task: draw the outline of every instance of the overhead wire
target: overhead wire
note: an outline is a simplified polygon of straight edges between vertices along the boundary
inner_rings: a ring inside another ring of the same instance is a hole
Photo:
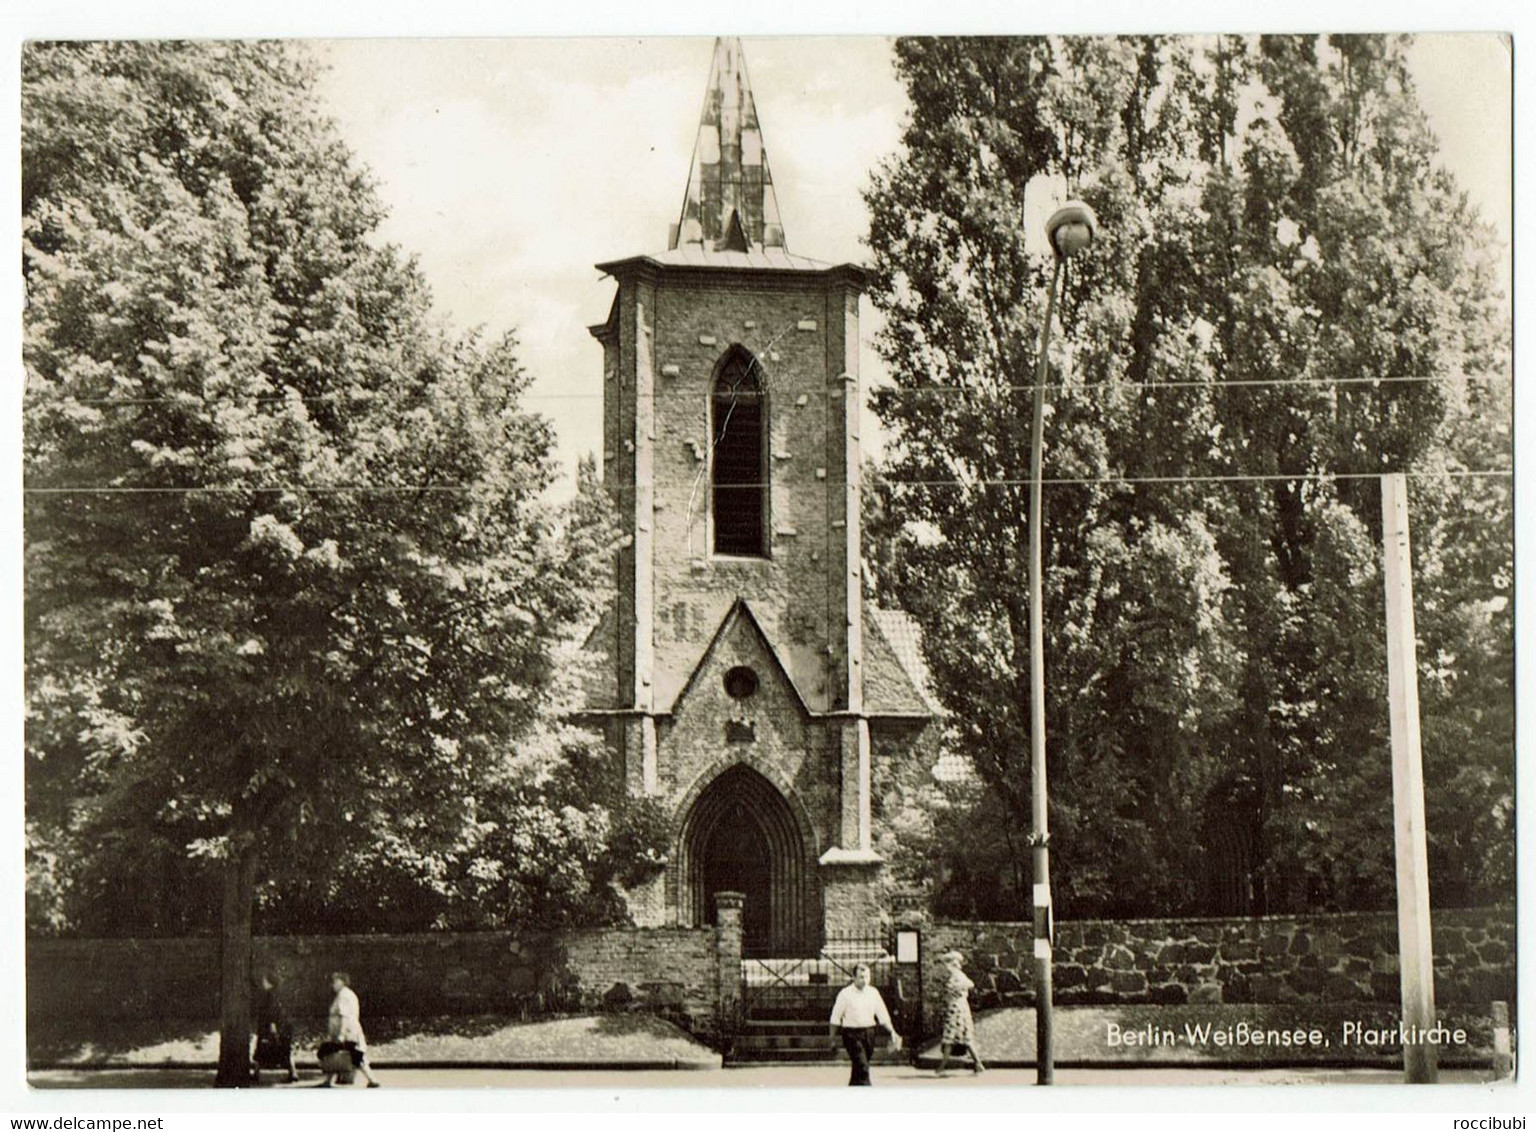
[[[1383,377],[1180,380],[1145,382],[1048,382],[1045,389],[1078,393],[1153,392],[1178,389],[1251,390],[1262,388],[1326,388],[1507,380],[1507,375],[1454,373],[1437,375],[1392,375]],[[27,494],[165,494],[203,492],[298,492],[317,493],[468,492],[491,490],[480,485],[444,484],[414,485],[360,484],[326,485],[283,484],[279,485],[223,484],[195,486],[78,485],[23,488]],[[1197,483],[1286,482],[1369,479],[1389,472],[1237,473],[1072,477],[1042,477],[1041,486],[1151,485]],[[336,401],[346,398],[369,399],[368,393],[338,392],[303,396],[275,395],[247,399],[197,399],[188,394],[148,398],[69,398],[27,395],[33,404],[76,404],[132,407],[175,402],[201,405]],[[983,395],[1034,391],[1034,384],[985,385],[932,385],[922,386],[871,386],[865,391],[882,397],[928,395]],[[1029,487],[1031,479],[978,477],[963,479],[882,479],[893,488],[936,488]],[[1506,468],[1477,470],[1404,472],[1412,478],[1508,478],[1514,473]],[[602,392],[524,393],[519,400],[596,400],[607,395]],[[653,391],[653,399],[701,399],[696,391]],[[607,484],[608,491],[636,490],[656,484]],[[762,483],[719,484],[715,488],[755,488]],[[846,396],[846,387],[826,390],[829,396]],[[749,373],[759,364],[756,354],[751,354]],[[710,454],[720,439],[710,435]],[[699,483],[695,478],[689,511]],[[780,334],[769,345],[770,349],[784,335]]]
[[[1153,485],[1276,482],[1324,482],[1380,479],[1385,474],[1402,474],[1411,479],[1429,480],[1452,479],[1512,479],[1514,469],[1411,470],[1395,473],[1390,469],[1379,472],[1231,473],[1167,475],[1072,477],[1041,477],[1041,486]],[[284,493],[474,493],[500,490],[487,485],[465,484],[346,484],[312,485],[284,483],[276,484],[155,485],[85,485],[23,486],[23,493],[37,495],[97,494]],[[924,479],[910,480],[882,477],[881,484],[899,488],[988,487],[1029,487],[1034,481],[1028,478]],[[657,486],[652,482],[643,484],[603,484],[605,491],[620,491]],[[723,483],[716,487],[746,489],[763,487],[761,483]]]
[[[1264,388],[1320,388],[1366,386],[1373,387],[1450,382],[1500,382],[1510,380],[1507,374],[1455,374],[1433,375],[1395,375],[1379,377],[1307,378],[1228,378],[1208,380],[1053,382],[1045,384],[1045,390],[1092,394],[1188,389],[1219,391]],[[67,397],[52,393],[26,392],[22,401],[34,405],[65,404],[116,407],[152,406],[157,404],[228,405],[280,404],[293,401],[320,404],[348,399],[376,403],[382,396],[374,391],[348,391],[303,395],[274,394],[245,398],[200,398],[191,393],[148,397]],[[887,397],[942,395],[985,395],[1034,391],[1034,384],[962,385],[938,384],[909,386],[876,383],[865,387],[865,394]],[[528,392],[517,397],[516,402],[601,400],[606,392],[600,391]],[[663,390],[650,394],[656,400],[702,400],[697,391]],[[829,396],[843,396],[841,386],[825,390]]]

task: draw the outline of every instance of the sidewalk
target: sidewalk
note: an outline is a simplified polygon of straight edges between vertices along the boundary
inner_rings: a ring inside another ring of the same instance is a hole
[[[805,1065],[762,1065],[682,1073],[656,1069],[621,1072],[612,1070],[486,1069],[451,1068],[435,1069],[378,1067],[382,1089],[370,1091],[359,1086],[343,1090],[355,1100],[341,1102],[349,1112],[372,1103],[384,1110],[389,1092],[452,1089],[653,1089],[730,1090],[741,1088],[840,1089],[847,1085],[847,1063],[828,1063]],[[1180,1068],[1057,1068],[1055,1087],[1122,1087],[1402,1085],[1402,1070],[1293,1068],[1287,1069],[1219,1069],[1188,1067]],[[118,1069],[33,1071],[27,1075],[31,1087],[48,1090],[109,1089],[143,1090],[212,1088],[212,1070]],[[996,1069],[977,1076],[952,1070],[946,1078],[911,1066],[874,1066],[871,1074],[877,1087],[922,1089],[1020,1089],[1036,1087],[1033,1069]],[[298,1085],[262,1085],[262,1091],[308,1094],[310,1107],[324,1105],[338,1090],[315,1090],[318,1076],[310,1072]],[[1441,1085],[1488,1085],[1492,1076],[1485,1071],[1452,1069],[1440,1073]]]
[[[1261,1071],[1362,1069],[1394,1072],[1401,1068],[1401,1048],[1393,1039],[1396,1014],[1387,1006],[1284,1005],[1066,1007],[1056,1012],[1053,1054],[1057,1069],[1165,1069]],[[370,1027],[370,1062],[380,1070],[550,1071],[705,1071],[721,1069],[721,1055],[668,1020],[645,1014],[611,1014],[524,1021],[498,1016],[378,1020]],[[217,1064],[218,1036],[201,1027],[160,1023],[120,1027],[117,1033],[95,1035],[91,1043],[29,1033],[28,1070],[211,1070]],[[1034,1069],[1036,1024],[1033,1009],[1011,1008],[980,1013],[976,1022],[979,1049],[991,1069]],[[1463,1031],[1464,1041],[1441,1046],[1441,1067],[1485,1071],[1492,1063],[1491,1029],[1486,1017],[1448,1012],[1442,1021]],[[300,1033],[294,1042],[298,1063],[314,1072],[313,1049],[319,1037]],[[914,1056],[917,1070],[932,1070],[939,1064],[937,1042],[929,1042]],[[838,1061],[789,1067],[801,1073],[836,1067]]]
[[[721,1068],[721,1056],[668,1020],[644,1014],[611,1014],[524,1021],[496,1015],[429,1019],[382,1019],[370,1026],[369,1061],[380,1070],[408,1068],[603,1070],[704,1070]],[[71,1042],[29,1034],[28,1070],[162,1070],[211,1071],[218,1061],[218,1033],[164,1025],[125,1027],[117,1034],[99,1035],[90,1043]],[[316,1073],[313,1052],[318,1035],[296,1034],[294,1049],[298,1065]]]
[[[1401,1070],[1402,1046],[1396,1039],[1398,1014],[1392,1007],[1380,1004],[1190,1005],[1073,1006],[1055,1011],[1052,1060],[1057,1068],[1319,1069]],[[1032,1008],[1007,1008],[978,1014],[975,1024],[978,1048],[989,1068],[1034,1067],[1036,1056],[1036,1015]],[[1492,1025],[1487,1015],[1452,1007],[1440,1014],[1450,1039],[1440,1045],[1440,1066],[1484,1071],[1493,1063]],[[914,1059],[919,1068],[936,1068],[940,1059],[938,1042],[927,1043]]]

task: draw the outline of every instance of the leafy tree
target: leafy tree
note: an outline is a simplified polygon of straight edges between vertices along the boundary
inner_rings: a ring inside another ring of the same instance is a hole
[[[1436,785],[1426,800],[1432,882],[1436,898],[1467,905],[1506,900],[1515,889],[1514,792],[1510,762],[1514,744],[1513,513],[1509,480],[1502,478],[1455,478],[1455,473],[1510,465],[1512,416],[1509,383],[1469,384],[1452,403],[1433,459],[1448,476],[1415,481],[1410,497],[1416,617],[1419,640],[1421,717],[1426,779]]]
[[[1392,883],[1377,828],[1389,818],[1380,608],[1378,472],[1437,468],[1448,415],[1463,386],[1503,378],[1500,300],[1475,262],[1487,236],[1437,157],[1404,61],[1403,38],[1349,37],[901,40],[895,58],[913,106],[901,151],[877,172],[869,193],[874,300],[887,319],[880,346],[894,380],[873,402],[893,440],[882,472],[882,583],[922,620],[931,667],[981,775],[1023,827],[1028,819],[1027,458],[1035,353],[1051,264],[1025,247],[1025,193],[1062,180],[1099,212],[1101,239],[1067,271],[1051,359],[1045,474],[1045,608],[1053,834],[1061,853],[1058,900],[1069,915],[1199,907],[1211,869],[1243,872],[1242,909],[1372,905]],[[1474,793],[1490,802],[1510,784],[1510,748],[1490,739]],[[1476,645],[1458,653],[1457,673],[1476,671],[1498,631],[1483,614]],[[1480,604],[1447,576],[1464,631]],[[1507,704],[1508,688],[1491,675],[1479,684],[1488,700]],[[1202,840],[1242,847],[1213,863]],[[1474,709],[1461,694],[1442,705],[1451,718]],[[1477,544],[1498,560],[1499,534]]]
[[[451,919],[468,898],[500,899],[499,913],[560,919],[592,896],[552,874],[556,847],[586,861],[603,857],[617,819],[600,799],[561,785],[567,760],[592,761],[578,740],[543,721],[558,704],[559,643],[584,611],[588,539],[559,537],[559,517],[541,500],[552,475],[550,426],[518,405],[527,383],[512,342],[451,338],[433,323],[421,273],[376,238],[380,204],[316,104],[314,66],[299,49],[264,43],[30,44],[23,54],[23,217],[29,846],[39,898],[58,897],[34,922],[94,905],[125,917],[136,905],[123,871],[146,866],[151,887],[187,884],[179,898],[217,901],[222,946],[220,1083],[247,1080],[251,927],[258,891],[265,910],[389,886]],[[149,910],[162,930],[179,926],[169,907]]]
[[[1003,921],[1020,919],[1030,903],[1030,852],[1026,830],[1018,829],[999,796],[974,778],[938,783],[927,807],[927,826],[910,830],[887,858],[896,883],[909,892],[926,892],[933,914],[950,919]]]

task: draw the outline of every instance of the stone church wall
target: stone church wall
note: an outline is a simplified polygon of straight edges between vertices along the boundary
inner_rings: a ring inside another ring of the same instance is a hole
[[[913,847],[923,845],[932,835],[933,818],[943,801],[932,771],[939,758],[940,727],[881,721],[871,725],[872,765],[871,810],[875,850],[889,863],[882,876],[887,886],[886,905],[897,905],[900,893],[920,886],[931,870],[931,861],[913,855]]]
[[[635,1009],[666,1015],[704,1034],[714,1025],[721,958],[738,978],[739,928],[735,960],[719,951],[716,929],[593,929],[564,936],[494,932],[256,938],[254,970],[278,972],[289,1009],[297,1021],[323,1023],[330,999],[329,973],[346,970],[362,1002],[365,1028],[369,1017],[422,1017],[485,1014],[529,1015]],[[218,1025],[218,939],[30,939],[26,952],[28,1019],[55,1033],[74,1024],[86,1034],[97,1021],[205,1021]]]
[[[682,819],[684,797],[688,789],[717,774],[737,757],[769,772],[769,777],[788,786],[807,809],[816,840],[824,848],[833,843],[833,814],[836,802],[835,775],[828,771],[835,758],[829,750],[824,725],[806,718],[794,700],[794,693],[756,637],[743,626],[720,641],[716,651],[700,670],[693,691],[670,722],[659,731],[658,746],[666,753],[659,769],[660,788]],[[736,664],[752,668],[760,678],[759,691],[746,702],[732,701],[723,688],[723,674]],[[729,728],[733,721],[746,723],[743,733],[751,738],[731,739]]]
[[[1400,996],[1395,913],[1347,914],[1214,919],[1069,921],[1057,924],[1052,995],[1056,1004],[1375,1002],[1396,1003]],[[966,971],[977,984],[970,997],[974,1009],[1034,1004],[1031,923],[940,922],[923,926],[921,959],[926,1018],[931,1026],[941,1016],[942,976],[938,956],[954,948],[966,955]],[[1437,1006],[1476,1005],[1515,1000],[1515,927],[1513,909],[1438,909],[1432,914]]]
[[[349,971],[368,1018],[643,1011],[669,1017],[701,1036],[714,1039],[740,985],[740,907],[729,908],[719,928],[595,929],[556,936],[505,932],[257,938],[256,970],[275,969],[282,977],[291,1011],[300,1024],[321,1024],[330,998],[326,977],[336,968]],[[1057,1004],[1397,1002],[1396,918],[1389,913],[1174,920],[1075,921],[1058,924],[1054,973]],[[99,1022],[218,1023],[218,942],[214,939],[31,940],[26,949],[28,1027],[88,1035]],[[924,1030],[931,1033],[942,1015],[940,954],[958,948],[976,985],[971,1001],[977,1010],[1033,1004],[1031,927],[1028,923],[940,922],[921,924],[920,964]],[[1515,925],[1511,909],[1436,910],[1433,923],[1437,1006],[1481,1006],[1515,999]],[[915,971],[902,970],[903,993],[916,997]]]
[[[669,1016],[696,1033],[708,1033],[715,1022],[720,973],[717,969],[717,931],[712,928],[609,929],[575,933],[565,944],[565,969],[577,982],[577,999],[581,1008],[589,1010],[637,1010]],[[727,977],[739,978],[740,941],[738,931],[733,969],[726,972]]]
[[[796,284],[777,289],[694,285],[659,290],[655,356],[659,371],[654,465],[658,499],[670,501],[654,516],[657,561],[681,566],[657,573],[657,609],[698,606],[701,615],[672,621],[658,637],[658,694],[665,697],[667,676],[680,681],[737,593],[749,593],[769,632],[796,656],[809,697],[828,695],[821,649],[841,632],[825,583],[808,586],[808,580],[824,578],[828,515],[827,445],[829,416],[823,295]],[[768,407],[771,558],[758,562],[712,561],[702,514],[708,504],[709,381],[720,358],[737,341],[759,360]],[[678,376],[668,377],[666,367],[676,365]]]

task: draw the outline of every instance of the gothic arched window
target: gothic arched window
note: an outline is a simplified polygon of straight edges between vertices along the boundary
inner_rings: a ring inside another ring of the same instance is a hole
[[[738,348],[727,357],[716,379],[711,399],[713,551],[721,555],[766,556],[767,488],[764,395],[753,357]]]

